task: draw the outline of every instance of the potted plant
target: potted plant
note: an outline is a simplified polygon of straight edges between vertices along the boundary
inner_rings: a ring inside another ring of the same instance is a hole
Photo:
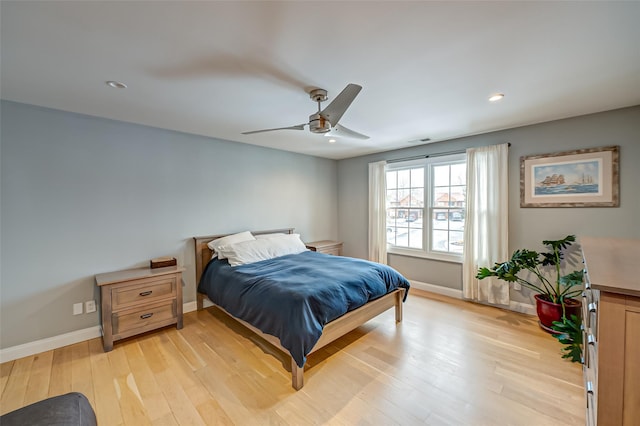
[[[508,261],[497,263],[491,268],[483,267],[479,268],[476,278],[481,279],[493,277],[509,282],[516,282],[529,289],[535,291],[536,307],[540,325],[545,331],[553,333],[554,321],[561,322],[573,315],[580,318],[580,311],[581,301],[571,298],[580,294],[583,276],[583,270],[576,270],[562,276],[562,262],[564,258],[564,251],[575,242],[575,235],[570,235],[560,240],[545,240],[541,243],[549,248],[549,252],[541,252],[525,249],[517,249]]]

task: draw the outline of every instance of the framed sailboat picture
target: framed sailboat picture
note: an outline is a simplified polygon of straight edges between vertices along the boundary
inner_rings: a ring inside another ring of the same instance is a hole
[[[619,146],[614,146],[602,147],[540,155],[526,156],[520,157],[520,207],[619,207]]]

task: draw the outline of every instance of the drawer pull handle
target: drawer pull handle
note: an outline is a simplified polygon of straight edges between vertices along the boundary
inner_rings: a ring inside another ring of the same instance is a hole
[[[586,387],[587,394],[594,394],[593,383],[591,381],[587,381],[586,384],[585,389]]]
[[[153,293],[152,292],[152,291],[145,291],[138,294],[141,296],[147,296]]]
[[[588,304],[588,308],[589,312],[596,312],[597,308],[597,306],[595,302],[593,302]]]
[[[142,319],[147,319],[153,316],[153,313],[146,313],[148,314],[144,314],[139,317]]]
[[[588,274],[588,272],[585,267],[585,269],[583,269],[583,280],[585,289],[591,289],[591,283]]]

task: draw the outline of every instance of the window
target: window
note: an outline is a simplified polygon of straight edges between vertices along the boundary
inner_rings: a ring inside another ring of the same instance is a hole
[[[386,193],[387,243],[391,252],[428,257],[457,258],[462,255],[465,217],[466,191],[466,167],[465,154],[392,163],[387,165],[386,179],[387,183]]]

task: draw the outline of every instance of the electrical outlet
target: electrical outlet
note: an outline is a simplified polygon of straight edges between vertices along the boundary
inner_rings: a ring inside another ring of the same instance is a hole
[[[83,303],[79,302],[81,303],[74,303],[73,306],[73,315],[78,315],[83,313]]]
[[[87,313],[91,313],[96,311],[96,304],[95,300],[85,301],[85,312]]]

